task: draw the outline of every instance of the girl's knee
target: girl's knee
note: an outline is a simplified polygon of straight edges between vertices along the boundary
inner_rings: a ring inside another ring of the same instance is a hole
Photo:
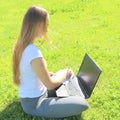
[[[87,109],[88,109],[89,105],[86,99],[83,98],[79,96],[76,96],[75,98],[76,106],[79,112],[80,110],[81,112]]]
[[[89,105],[86,99],[84,98],[80,98],[80,104],[81,104],[87,109]]]

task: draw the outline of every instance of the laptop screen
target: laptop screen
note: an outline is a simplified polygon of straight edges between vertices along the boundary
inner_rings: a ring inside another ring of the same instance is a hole
[[[78,72],[77,77],[80,78],[81,81],[80,81],[82,85],[86,92],[87,92],[88,96],[90,96],[93,90],[98,79],[101,72],[101,70],[92,59],[88,54],[85,54],[85,56],[83,60],[80,68]]]

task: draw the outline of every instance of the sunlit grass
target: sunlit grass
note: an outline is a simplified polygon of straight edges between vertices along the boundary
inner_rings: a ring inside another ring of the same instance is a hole
[[[100,0],[44,0],[28,0],[24,1],[18,0],[17,1],[13,0],[8,1],[6,0],[1,0],[0,3],[0,51],[0,120],[27,120],[25,119],[33,120],[45,120],[45,118],[35,117],[30,116],[25,114],[22,110],[20,105],[19,98],[17,91],[17,87],[13,85],[12,80],[12,69],[11,62],[12,50],[13,44],[17,38],[19,33],[23,16],[28,7],[33,4],[37,4],[42,6],[46,8],[50,15],[49,36],[53,44],[45,43],[40,47],[38,40],[36,43],[42,51],[47,61],[49,70],[52,71],[56,71],[61,68],[70,67],[77,73],[83,57],[86,52],[90,54],[92,57],[103,70],[102,74],[97,84],[91,97],[88,101],[90,105],[89,109],[81,115],[73,117],[68,118],[64,118],[64,120],[110,120],[118,120],[120,117],[119,109],[120,111],[120,102],[119,104],[120,96],[119,92],[120,90],[120,42],[120,13],[119,15],[120,8],[120,4],[119,0],[104,0],[104,2]]]

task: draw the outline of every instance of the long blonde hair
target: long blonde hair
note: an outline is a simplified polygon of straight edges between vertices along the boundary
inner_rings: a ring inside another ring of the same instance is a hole
[[[20,71],[19,67],[22,54],[22,53],[27,46],[34,41],[38,26],[38,24],[43,23],[44,27],[43,25],[43,37],[44,37],[48,36],[46,34],[47,30],[47,26],[49,19],[48,13],[47,12],[44,8],[34,5],[30,7],[24,16],[21,30],[20,34],[18,38],[18,39],[14,45],[13,50],[13,80],[16,85],[19,85],[20,83],[19,77],[20,75]]]

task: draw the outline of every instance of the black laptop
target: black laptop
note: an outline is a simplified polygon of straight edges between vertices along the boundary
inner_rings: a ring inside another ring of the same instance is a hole
[[[62,84],[56,91],[56,95],[59,97],[65,97],[73,95],[80,95],[85,97],[83,98],[87,98],[86,99],[90,97],[96,84],[101,73],[102,72],[100,68],[90,56],[86,53],[83,59],[82,63],[76,76],[72,77],[70,81],[71,82],[69,82],[66,84]]]

